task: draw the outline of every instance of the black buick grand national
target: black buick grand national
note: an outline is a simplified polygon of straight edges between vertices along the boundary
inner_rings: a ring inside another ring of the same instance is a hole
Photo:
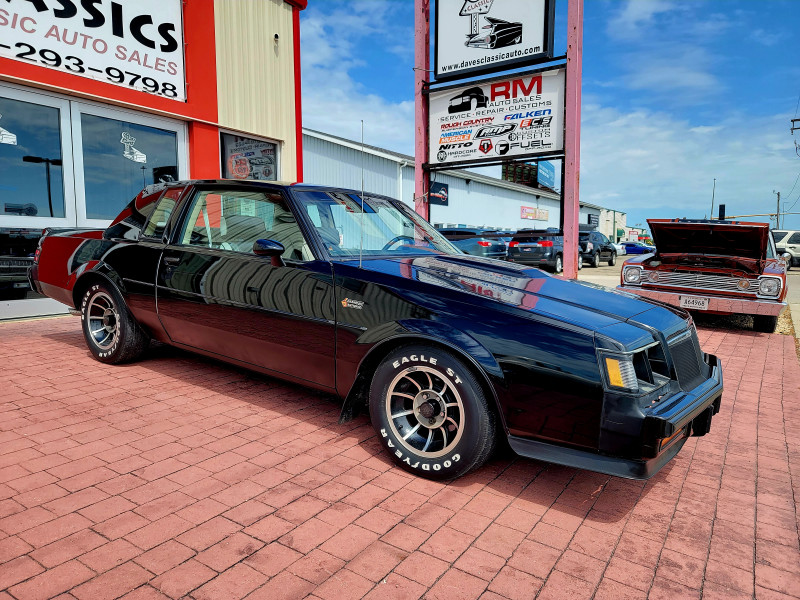
[[[455,478],[483,464],[501,436],[522,456],[633,478],[649,478],[677,453],[689,436],[706,434],[722,397],[722,370],[716,357],[702,352],[691,317],[681,309],[619,292],[554,277],[533,268],[461,254],[428,223],[399,201],[356,191],[313,186],[224,181],[188,181],[144,189],[105,231],[45,231],[29,278],[37,290],[80,311],[87,347],[100,362],[119,363],[139,358],[151,338],[336,394],[343,399],[343,420],[367,407],[379,438],[398,465],[411,472],[435,479]]]

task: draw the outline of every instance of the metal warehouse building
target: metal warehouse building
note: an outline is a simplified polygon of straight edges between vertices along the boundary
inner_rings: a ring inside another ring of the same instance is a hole
[[[431,205],[430,221],[438,226],[459,226],[510,229],[560,227],[560,194],[545,190],[537,189],[464,170],[444,170],[434,174],[431,179],[449,186],[448,206]],[[303,150],[304,180],[309,183],[361,189],[363,168],[363,183],[365,191],[400,199],[414,208],[414,157],[367,145],[362,148],[360,143],[303,127]],[[598,224],[602,208],[592,204],[580,203],[580,224]]]

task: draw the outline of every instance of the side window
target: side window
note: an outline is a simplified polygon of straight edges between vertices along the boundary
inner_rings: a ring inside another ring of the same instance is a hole
[[[199,192],[194,198],[179,242],[188,245],[251,253],[255,240],[267,239],[279,242],[285,247],[284,258],[295,260],[312,260],[313,256],[292,213],[286,206],[280,194],[243,190]]]
[[[150,216],[150,218],[143,232],[143,237],[152,237],[160,239],[163,237],[167,224],[172,213],[184,188],[171,188],[165,192],[163,196]]]
[[[792,234],[790,238],[784,243],[791,244],[800,244],[800,232],[799,232]]]

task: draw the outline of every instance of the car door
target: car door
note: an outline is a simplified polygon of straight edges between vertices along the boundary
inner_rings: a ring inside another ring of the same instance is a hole
[[[184,211],[181,225],[164,251],[157,278],[157,304],[159,319],[173,342],[230,358],[306,382],[329,388],[334,388],[335,325],[332,270],[328,262],[316,260],[286,200],[279,191],[262,187],[232,186],[228,188],[213,187],[197,189]],[[253,243],[258,239],[271,239],[285,245],[284,264],[252,253]]]

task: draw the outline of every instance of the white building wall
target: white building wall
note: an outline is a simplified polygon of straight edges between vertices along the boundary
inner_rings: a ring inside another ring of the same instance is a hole
[[[449,206],[430,205],[430,221],[436,225],[490,227],[509,229],[560,227],[560,199],[553,193],[542,194],[531,188],[465,172],[440,171],[433,174],[432,179],[449,185]],[[306,183],[361,189],[362,165],[365,191],[400,199],[409,206],[414,207],[414,167],[412,158],[370,148],[362,152],[358,143],[319,137],[326,135],[312,132],[303,134],[304,178]],[[522,206],[548,210],[548,220],[531,220],[520,217]],[[600,215],[601,208],[582,205],[580,211],[580,224],[588,224],[588,214]]]

